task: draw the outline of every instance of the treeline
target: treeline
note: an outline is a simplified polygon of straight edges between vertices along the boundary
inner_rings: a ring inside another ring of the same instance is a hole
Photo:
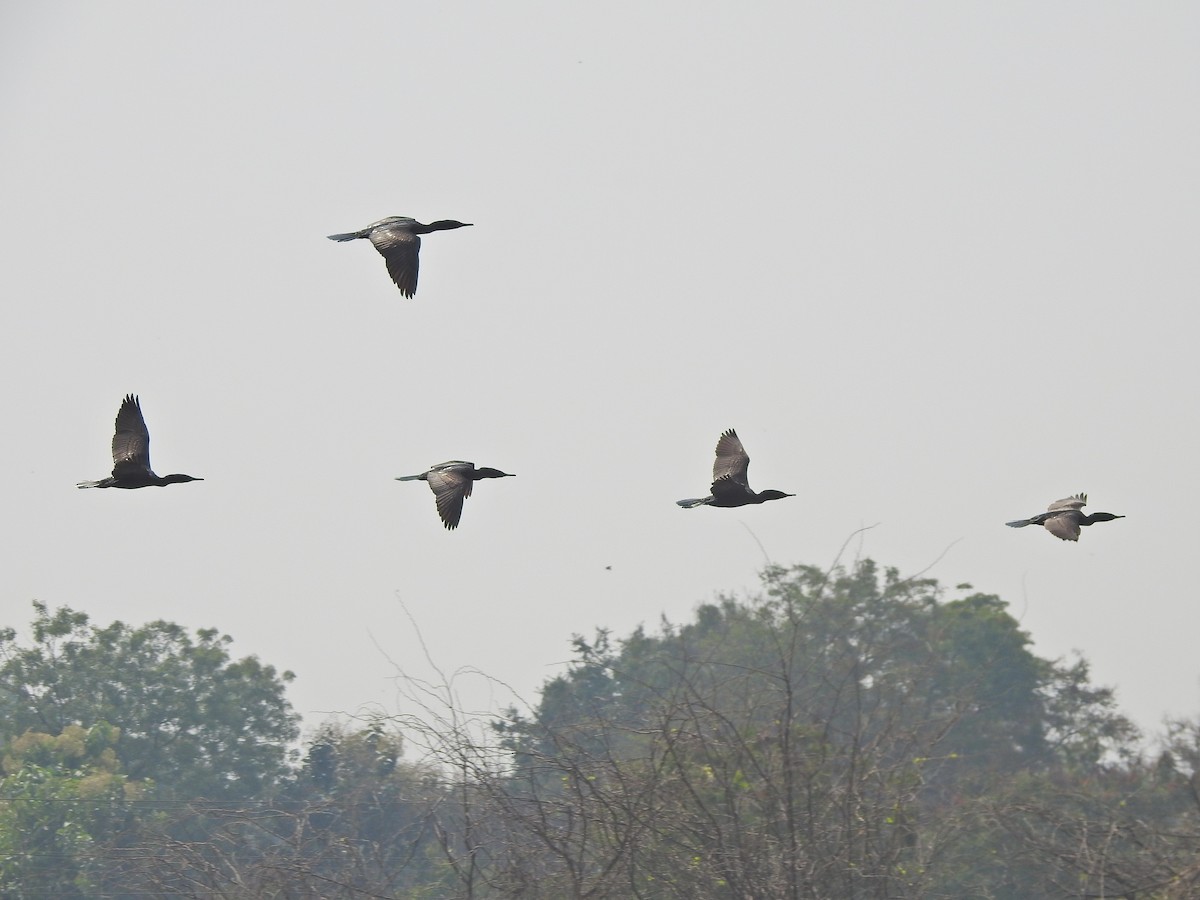
[[[163,623],[95,627],[79,612],[36,605],[31,643],[0,631],[0,893],[3,897],[452,898],[1001,898],[1060,897],[1189,898],[1200,896],[1200,722],[1171,722],[1150,753],[1107,689],[1091,684],[1086,663],[1042,660],[998,597],[880,570],[870,560],[828,573],[808,566],[766,569],[759,596],[705,604],[686,625],[665,622],[653,633],[576,637],[573,666],[544,686],[536,709],[499,714],[485,723],[439,701],[439,686],[413,684],[425,713],[363,723],[323,725],[297,754],[298,722],[285,697],[290,674],[228,653],[229,637]]]

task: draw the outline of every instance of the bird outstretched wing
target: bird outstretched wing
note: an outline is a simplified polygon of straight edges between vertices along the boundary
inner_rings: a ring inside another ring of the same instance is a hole
[[[1055,501],[1048,507],[1048,511],[1065,510],[1071,509],[1078,510],[1087,504],[1087,498],[1086,493],[1080,493],[1070,497]]]
[[[1063,540],[1072,541],[1078,541],[1081,532],[1079,520],[1081,514],[1076,510],[1065,510],[1062,514],[1049,517],[1043,523],[1045,528],[1053,535]]]
[[[389,274],[403,296],[410,298],[414,296],[417,286],[419,262],[420,237],[404,225],[397,224],[392,226],[383,226],[375,228],[370,235],[370,240],[380,254],[384,257]]]
[[[119,471],[150,470],[149,448],[150,438],[137,397],[131,394],[125,396],[116,418],[112,449],[114,465],[113,475],[118,477]]]
[[[716,457],[713,469],[713,476],[714,482],[724,479],[732,479],[743,484],[748,484],[748,472],[749,458],[743,446],[734,429],[729,429],[720,436],[716,448]]]
[[[447,529],[455,529],[460,521],[464,500],[471,495],[473,483],[462,470],[457,468],[443,469],[435,468],[428,473],[426,479],[435,496],[439,516]]]

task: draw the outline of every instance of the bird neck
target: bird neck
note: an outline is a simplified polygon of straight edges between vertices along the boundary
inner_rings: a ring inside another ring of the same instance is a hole
[[[451,220],[439,220],[423,225],[419,223],[411,230],[415,233],[423,234],[441,230],[450,230],[459,228],[469,224]]]
[[[478,480],[484,478],[512,477],[507,473],[502,472],[493,468],[483,467],[474,470],[472,473],[472,480]]]
[[[189,475],[176,473],[160,477],[159,483],[165,485],[165,484],[182,483],[198,480],[204,480]]]
[[[771,500],[781,499],[796,496],[793,494],[789,494],[778,490],[770,489],[757,494],[755,502],[762,503]]]

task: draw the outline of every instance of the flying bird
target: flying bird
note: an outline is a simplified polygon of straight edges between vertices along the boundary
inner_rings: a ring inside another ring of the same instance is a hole
[[[487,478],[516,477],[489,467],[476,468],[471,462],[452,460],[432,466],[429,470],[421,474],[398,477],[394,480],[404,481],[425,480],[434,494],[439,515],[446,529],[453,530],[459,525],[464,500],[472,495],[473,482]]]
[[[417,287],[419,261],[420,235],[438,231],[455,229],[473,225],[453,220],[438,220],[425,225],[412,218],[403,216],[391,216],[376,222],[359,231],[329,235],[327,239],[342,242],[363,238],[369,239],[379,253],[384,257],[390,277],[406,298],[413,298]]]
[[[1008,527],[1020,528],[1032,524],[1041,524],[1054,536],[1067,541],[1079,541],[1081,527],[1126,517],[1106,512],[1099,512],[1088,515],[1082,512],[1082,507],[1087,504],[1087,496],[1085,492],[1056,501],[1049,506],[1047,511],[1028,518],[1005,522]]]
[[[766,490],[756,494],[749,486],[747,477],[749,457],[733,428],[723,432],[717,443],[710,497],[675,501],[683,508],[692,508],[704,505],[726,508],[762,503],[796,495],[774,490]]]
[[[204,479],[184,474],[156,475],[151,468],[149,454],[150,437],[137,397],[131,394],[125,396],[115,420],[115,432],[112,442],[113,468],[111,476],[97,481],[77,483],[77,488],[117,488],[132,489],[195,481]]]

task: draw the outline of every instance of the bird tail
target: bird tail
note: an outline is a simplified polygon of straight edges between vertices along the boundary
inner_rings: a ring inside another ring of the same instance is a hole
[[[404,481],[421,480],[423,479],[423,475],[420,474],[416,475],[403,476],[395,477],[394,480]]]
[[[330,240],[342,242],[362,238],[366,238],[370,233],[369,229],[348,233],[335,234],[327,236]]]
[[[688,509],[709,504],[713,498],[707,497],[705,498],[696,498],[680,500],[676,501],[677,505],[683,508]]]
[[[89,481],[85,482],[81,482],[76,485],[78,489],[95,488],[100,487],[101,483],[100,481]]]
[[[1005,524],[1009,527],[1017,528],[1024,527],[1030,524],[1032,520],[1028,519],[1023,519],[1006,522]]]

